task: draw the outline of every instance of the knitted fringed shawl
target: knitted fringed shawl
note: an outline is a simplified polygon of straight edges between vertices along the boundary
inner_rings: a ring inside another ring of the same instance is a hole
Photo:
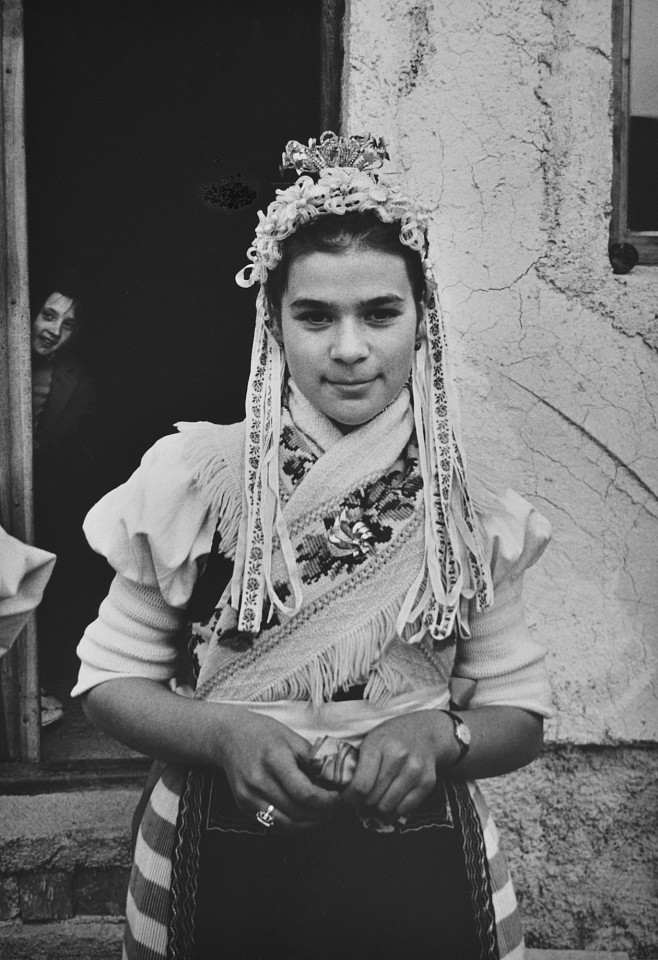
[[[291,386],[290,409],[284,404],[279,455],[279,479],[283,514],[304,597],[299,611],[288,614],[271,606],[256,637],[237,631],[237,613],[230,603],[230,584],[208,622],[196,625],[191,646],[200,667],[196,696],[203,699],[265,701],[284,699],[307,700],[317,705],[330,699],[337,690],[358,682],[366,683],[365,697],[377,704],[398,693],[448,683],[455,646],[449,641],[450,655],[439,656],[429,635],[410,645],[407,641],[421,624],[413,625],[400,637],[396,626],[404,600],[423,565],[425,509],[410,396],[407,389],[378,417],[344,437]],[[206,487],[206,497],[222,506],[215,548],[234,560],[242,517],[237,495],[241,487],[242,439],[234,428],[183,426],[189,461],[195,464],[197,483]],[[289,601],[291,590],[280,540],[275,536],[272,547],[271,582],[283,606]],[[322,454],[316,438],[319,431],[328,447]]]

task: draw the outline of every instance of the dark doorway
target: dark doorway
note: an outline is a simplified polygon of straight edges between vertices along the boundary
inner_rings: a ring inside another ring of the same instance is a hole
[[[88,444],[89,462],[83,471],[73,463],[53,482],[37,475],[36,494],[43,515],[63,514],[50,544],[47,520],[36,538],[61,556],[39,618],[42,682],[65,702],[76,673],[74,650],[83,628],[94,616],[112,573],[85,546],[78,529],[87,509],[101,494],[126,479],[147,447],[181,420],[241,420],[253,322],[254,293],[235,286],[234,275],[245,264],[258,210],[268,203],[279,178],[278,163],[284,142],[316,135],[320,132],[320,0],[223,0],[189,0],[185,3],[140,0],[25,0],[25,57],[29,263],[33,316],[51,276],[75,267],[83,286],[86,318],[81,360],[97,390],[98,406]]]

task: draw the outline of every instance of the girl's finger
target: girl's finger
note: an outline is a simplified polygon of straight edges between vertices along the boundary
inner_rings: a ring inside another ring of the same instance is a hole
[[[405,816],[417,810],[419,806],[423,803],[432,792],[432,789],[422,788],[418,788],[409,792],[399,803],[395,812],[395,816]]]
[[[350,783],[341,795],[346,804],[354,806],[362,806],[366,804],[366,799],[371,793],[377,782],[380,773],[382,762],[381,753],[363,750],[359,756],[354,776]]]
[[[317,827],[321,821],[304,819],[299,820],[291,818],[271,804],[266,807],[262,806],[253,813],[254,818],[260,825],[264,831],[298,832],[311,830]]]
[[[337,791],[330,791],[314,785],[310,780],[297,766],[293,761],[291,765],[283,764],[273,771],[261,770],[256,776],[245,781],[238,777],[233,790],[236,801],[241,810],[247,815],[256,807],[260,805],[266,808],[271,804],[289,820],[301,823],[307,821],[320,821],[332,815],[339,798]]]
[[[313,807],[308,803],[301,802],[280,785],[276,778],[267,777],[251,783],[238,783],[232,788],[236,804],[245,816],[255,815],[254,811],[267,808],[271,805],[289,820],[299,822],[314,820],[319,821],[331,815],[337,799],[334,795],[329,797],[329,802],[322,806],[317,804]]]
[[[411,784],[406,778],[402,777],[395,780],[376,802],[369,804],[370,808],[385,816],[402,815],[411,811],[422,802],[432,789],[432,784]]]
[[[332,809],[336,802],[336,791],[328,790],[314,783],[309,774],[308,770],[311,747],[309,742],[290,731],[284,743],[280,744],[278,749],[270,751],[263,759],[263,771],[270,780],[275,781],[281,791],[290,802],[305,809],[307,815]]]

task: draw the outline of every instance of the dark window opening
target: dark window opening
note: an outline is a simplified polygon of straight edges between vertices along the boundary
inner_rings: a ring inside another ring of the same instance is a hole
[[[631,116],[629,128],[628,167],[628,227],[630,231],[658,233],[658,117]]]
[[[658,263],[658,180],[656,173],[658,162],[658,6],[654,0],[613,0],[614,99],[614,158],[610,244],[611,259],[616,272],[627,272],[636,262],[648,264]]]

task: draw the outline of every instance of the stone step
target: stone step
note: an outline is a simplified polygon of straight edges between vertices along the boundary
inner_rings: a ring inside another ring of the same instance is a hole
[[[527,956],[526,960],[630,960],[629,953],[616,951],[617,952],[581,950],[526,949]]]
[[[62,921],[41,923],[0,923],[0,960],[76,960],[120,960],[122,951],[123,919],[112,920],[104,918],[77,918]]]
[[[10,923],[0,923],[0,960],[63,960],[88,960],[93,956],[94,960],[120,960],[123,923],[122,918],[88,917],[55,922],[34,924]],[[632,960],[626,952],[617,952],[578,950],[527,949],[527,960]]]

